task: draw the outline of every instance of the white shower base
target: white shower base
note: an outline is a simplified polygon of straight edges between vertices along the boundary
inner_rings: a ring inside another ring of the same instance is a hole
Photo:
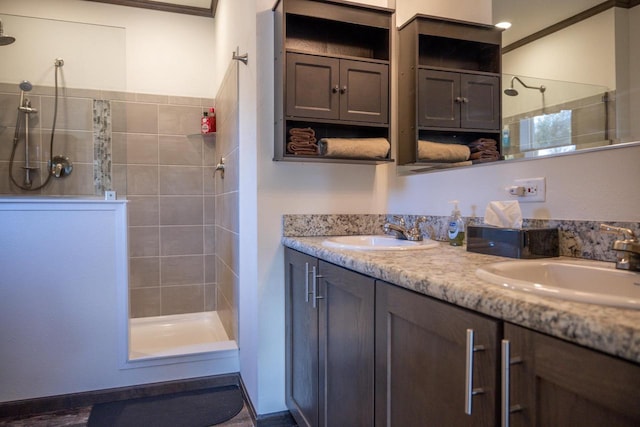
[[[179,356],[192,355],[238,349],[236,342],[228,338],[216,311],[193,313],[129,319],[129,361]]]

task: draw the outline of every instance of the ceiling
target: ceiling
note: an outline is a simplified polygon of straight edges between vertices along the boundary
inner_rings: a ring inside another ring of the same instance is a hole
[[[199,16],[209,17],[214,18],[218,0],[84,0],[118,5],[143,8],[148,9],[176,13],[181,13]]]

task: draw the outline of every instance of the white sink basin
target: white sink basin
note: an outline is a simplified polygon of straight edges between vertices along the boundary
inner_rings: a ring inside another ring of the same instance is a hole
[[[378,235],[355,235],[351,236],[344,236],[330,237],[323,241],[324,246],[341,249],[374,250],[402,250],[400,251],[425,249],[432,248],[438,245],[438,242],[431,240],[416,241],[400,240],[392,236]]]
[[[519,260],[502,262],[486,265],[476,271],[477,276],[486,281],[506,288],[521,291],[568,300],[604,305],[640,309],[640,273],[624,271],[615,269],[614,263],[608,263],[595,261],[549,260]]]

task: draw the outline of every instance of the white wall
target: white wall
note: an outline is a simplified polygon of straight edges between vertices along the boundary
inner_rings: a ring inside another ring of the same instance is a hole
[[[27,36],[32,31],[37,34],[38,28],[13,28],[6,22],[3,27],[6,34],[16,34],[17,42],[1,48],[0,55],[3,65],[0,69],[0,81],[9,81],[33,78],[35,83],[53,85],[53,74],[43,67],[52,67],[54,58],[62,55],[66,61],[63,70],[66,87],[126,90],[132,92],[214,98],[221,76],[217,80],[212,77],[216,71],[213,20],[209,18],[177,14],[77,0],[1,0],[0,5],[0,14],[35,17],[124,28],[124,40],[102,40],[96,35],[108,31],[95,29],[96,38],[85,44],[87,35],[84,30],[62,43],[55,44],[62,34],[50,34],[36,43],[25,46],[32,37]],[[125,50],[118,55],[114,54],[113,47],[123,44]],[[57,25],[73,32],[77,24]],[[124,88],[121,81],[114,81],[114,72],[125,79]],[[102,66],[86,68],[98,60]],[[68,43],[74,43],[73,49],[68,49]],[[118,62],[111,65],[109,59]],[[4,67],[5,61],[12,67]],[[24,77],[34,75],[42,78]],[[22,35],[28,33],[21,39],[17,34]]]

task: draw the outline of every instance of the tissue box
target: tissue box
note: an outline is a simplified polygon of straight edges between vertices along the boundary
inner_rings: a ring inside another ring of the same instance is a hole
[[[488,226],[467,226],[467,251],[514,258],[536,258],[555,257],[559,256],[559,236],[558,229],[516,229],[500,228]]]

